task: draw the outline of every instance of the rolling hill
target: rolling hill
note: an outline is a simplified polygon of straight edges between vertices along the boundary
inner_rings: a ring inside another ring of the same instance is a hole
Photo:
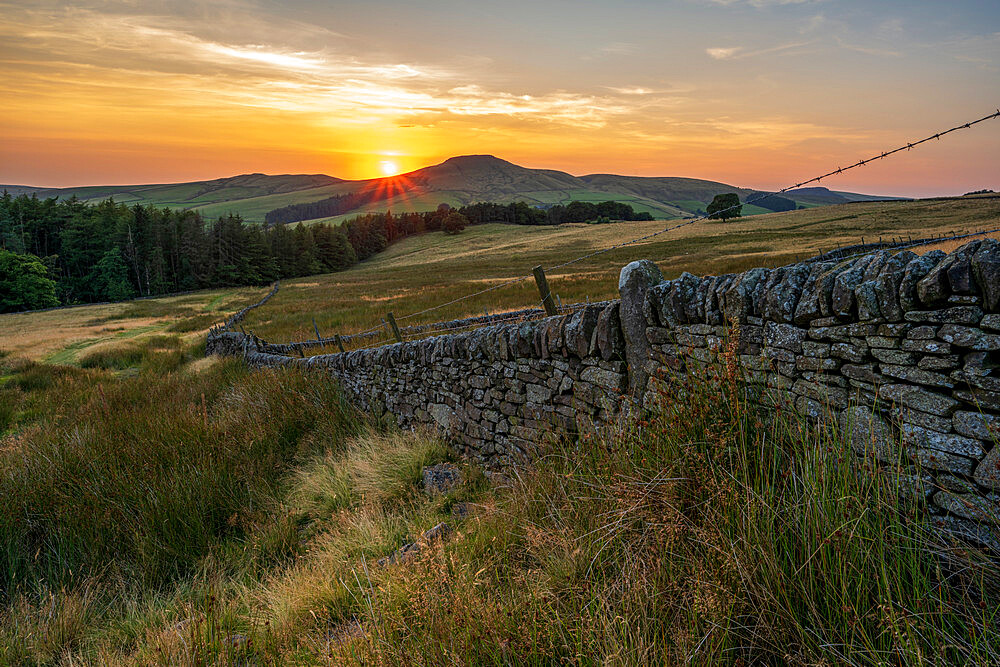
[[[644,177],[597,174],[578,176],[555,170],[526,168],[488,154],[453,157],[442,163],[392,177],[351,181],[320,174],[281,175],[249,174],[211,180],[182,183],[61,188],[42,188],[19,185],[0,185],[11,194],[34,194],[39,197],[76,197],[87,202],[114,197],[115,201],[196,210],[210,217],[236,212],[249,221],[262,222],[267,212],[288,205],[314,202],[340,195],[359,194],[359,205],[330,221],[370,211],[425,211],[445,202],[454,206],[481,201],[504,203],[519,201],[542,207],[574,201],[622,201],[659,219],[686,217],[704,209],[717,193],[738,192],[743,200],[757,191],[713,181],[678,177]],[[797,189],[784,195],[802,206],[810,206],[894,198],[833,191],[821,187]],[[765,210],[747,205],[744,214],[760,213]]]

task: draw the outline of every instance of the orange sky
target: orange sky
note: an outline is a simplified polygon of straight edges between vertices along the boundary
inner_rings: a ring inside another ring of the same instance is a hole
[[[56,186],[194,180],[244,173],[325,173],[346,178],[379,177],[387,160],[405,172],[458,154],[491,153],[525,166],[555,168],[578,174],[598,172],[707,178],[742,186],[775,188],[991,112],[1000,104],[1000,11],[996,2],[951,2],[945,17],[939,3],[845,0],[706,0],[595,2],[282,2],[48,2],[0,3],[0,56],[4,71],[0,112],[0,183]],[[922,149],[823,183],[834,189],[905,195],[954,194],[981,188],[1000,189],[1000,119]]]

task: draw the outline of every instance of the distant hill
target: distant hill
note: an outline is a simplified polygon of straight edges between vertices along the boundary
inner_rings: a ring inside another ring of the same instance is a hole
[[[454,206],[481,201],[504,203],[519,201],[542,207],[574,201],[621,201],[661,219],[687,217],[703,210],[717,193],[737,192],[744,200],[758,191],[712,181],[678,177],[643,177],[596,174],[577,176],[554,170],[525,168],[491,155],[471,155],[450,158],[442,163],[392,177],[351,181],[324,175],[268,175],[256,173],[204,181],[168,184],[47,188],[17,185],[0,186],[13,194],[34,194],[42,198],[75,196],[84,201],[99,201],[113,196],[116,201],[197,210],[210,217],[236,212],[249,221],[262,222],[267,212],[287,205],[315,202],[335,196],[356,194],[357,207],[336,218],[389,208],[396,212],[429,210],[444,202]],[[800,205],[808,206],[894,198],[833,191],[821,187],[797,189],[783,195]],[[747,206],[745,214],[765,212],[757,207]]]

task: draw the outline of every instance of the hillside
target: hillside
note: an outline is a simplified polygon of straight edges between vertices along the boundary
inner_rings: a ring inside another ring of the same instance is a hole
[[[577,177],[561,171],[525,168],[489,154],[453,157],[444,162],[393,177],[351,181],[324,175],[276,175],[252,174],[188,183],[50,188],[15,185],[0,186],[12,194],[35,193],[39,198],[75,196],[87,202],[114,197],[116,201],[197,210],[210,217],[236,212],[251,222],[262,222],[268,211],[293,204],[309,203],[344,194],[363,194],[362,203],[334,219],[365,212],[391,209],[397,212],[431,210],[443,202],[454,206],[481,201],[504,203],[521,200],[538,207],[575,201],[622,201],[659,219],[682,218],[705,208],[716,194],[736,191],[745,199],[757,191],[713,181],[676,177],[643,177],[594,174]],[[886,198],[832,191],[822,188],[804,188],[788,194],[797,204],[807,206]],[[761,213],[756,207],[747,207],[744,213]]]

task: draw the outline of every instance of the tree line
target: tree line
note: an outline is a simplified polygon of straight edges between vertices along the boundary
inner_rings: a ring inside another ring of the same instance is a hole
[[[0,313],[62,305],[120,300],[207,288],[266,284],[274,280],[343,270],[374,255],[407,236],[442,230],[457,234],[468,224],[495,222],[536,225],[593,220],[610,214],[619,219],[649,219],[648,214],[637,214],[627,205],[616,202],[575,202],[541,211],[521,202],[510,204],[480,203],[453,209],[445,203],[432,212],[393,214],[389,211],[356,216],[339,224],[260,225],[247,223],[235,214],[208,220],[196,211],[123,204],[110,199],[95,204],[23,195],[15,197],[5,192],[0,199]]]

